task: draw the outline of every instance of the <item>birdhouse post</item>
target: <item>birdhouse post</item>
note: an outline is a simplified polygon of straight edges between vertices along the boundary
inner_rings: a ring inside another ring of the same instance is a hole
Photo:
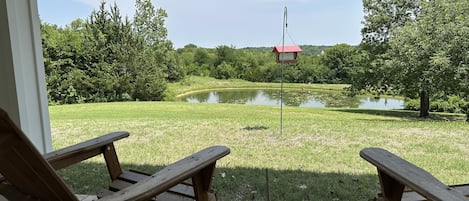
[[[302,51],[300,47],[297,45],[291,45],[289,46],[275,46],[272,51],[276,53],[276,59],[277,63],[296,63],[297,61],[297,59],[298,53]]]

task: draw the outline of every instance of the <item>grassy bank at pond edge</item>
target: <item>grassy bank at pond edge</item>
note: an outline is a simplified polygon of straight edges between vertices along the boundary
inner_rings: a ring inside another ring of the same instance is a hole
[[[199,92],[212,90],[217,89],[247,89],[251,88],[260,89],[273,89],[277,88],[280,89],[281,85],[280,83],[267,83],[251,82],[237,79],[221,80],[209,77],[187,76],[183,81],[175,83],[168,84],[168,89],[166,92],[166,100],[176,100],[176,98],[181,96]],[[284,83],[284,89],[299,89],[318,90],[322,90],[343,91],[343,89],[350,85],[342,84],[308,84],[288,83]]]
[[[279,134],[279,108],[270,106],[215,104],[194,104],[182,102],[128,102],[122,103],[83,104],[54,106],[50,107],[53,144],[55,149],[69,145],[116,130],[127,130],[132,134],[129,138],[116,142],[117,150],[124,167],[153,172],[168,164],[205,147],[217,144],[225,145],[231,147],[231,154],[218,162],[213,186],[220,201],[245,200],[266,200],[265,170],[268,169],[271,200],[351,200],[366,201],[371,199],[378,190],[379,186],[375,168],[360,158],[357,152],[366,147],[381,147],[391,151],[426,169],[444,182],[452,184],[469,182],[469,139],[467,135],[469,127],[464,121],[464,115],[440,114],[433,114],[431,119],[419,119],[416,112],[348,109],[328,109],[285,107],[283,114],[284,124],[283,135]],[[60,172],[66,182],[75,189],[77,193],[94,193],[105,186],[109,179],[102,158],[95,158]]]

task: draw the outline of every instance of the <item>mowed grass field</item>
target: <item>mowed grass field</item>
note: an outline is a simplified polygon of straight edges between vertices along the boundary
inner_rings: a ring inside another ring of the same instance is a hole
[[[280,113],[279,107],[247,105],[209,104],[195,104],[179,102],[125,102],[117,103],[85,104],[50,106],[53,146],[57,149],[114,131],[125,130],[131,133],[130,137],[117,142],[117,152],[124,167],[154,172],[166,165],[210,145],[225,145],[231,148],[231,154],[219,161],[214,177],[213,187],[220,201],[244,200],[266,200],[267,194],[275,201],[318,200],[334,200],[369,201],[380,190],[375,168],[358,156],[359,151],[366,147],[383,147],[424,168],[446,183],[469,183],[469,124],[464,122],[465,115],[432,114],[432,118],[426,119],[417,118],[418,114],[413,112],[348,109],[324,109],[284,107],[283,114],[283,134],[279,133]],[[78,193],[94,193],[105,187],[109,179],[102,158],[97,157],[59,172],[64,179]],[[269,189],[267,189],[266,178],[268,174]]]

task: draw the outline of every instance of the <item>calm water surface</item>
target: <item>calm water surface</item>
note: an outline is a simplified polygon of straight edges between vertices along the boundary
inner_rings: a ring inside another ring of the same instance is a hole
[[[283,105],[288,106],[305,107],[326,108],[352,108],[375,109],[403,109],[404,101],[402,100],[390,98],[376,98],[364,96],[356,97],[349,97],[337,92],[302,90],[286,90],[283,94]],[[183,101],[194,103],[221,103],[244,104],[280,106],[280,90],[262,89],[251,90],[253,89],[243,90],[238,89],[236,90],[211,91],[188,95],[180,98]]]

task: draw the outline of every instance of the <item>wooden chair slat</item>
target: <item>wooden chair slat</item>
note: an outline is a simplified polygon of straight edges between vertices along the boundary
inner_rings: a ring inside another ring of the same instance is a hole
[[[75,196],[68,188],[65,184],[57,175],[53,169],[43,158],[39,152],[20,129],[14,124],[5,111],[0,110],[0,171],[6,180],[18,188],[22,192],[36,198],[49,201],[72,200],[70,201],[77,200]]]
[[[146,175],[134,172],[135,171],[122,171],[124,172],[120,175],[119,175],[118,179],[121,180],[133,183],[137,183],[137,182],[145,179],[148,178],[149,175]]]
[[[209,147],[168,166],[153,175],[133,170],[129,171],[122,171],[114,146],[114,141],[130,136],[127,131],[115,132],[55,151],[42,156],[20,129],[13,123],[4,110],[0,109],[0,194],[5,195],[11,200],[20,201],[31,201],[36,200],[59,201],[63,200],[72,201],[78,201],[78,199],[58,176],[55,171],[103,153],[111,180],[110,190],[104,190],[99,193],[100,201],[109,200],[115,201],[122,200],[142,201],[155,200],[183,201],[187,200],[210,201],[216,200],[215,196],[209,189],[216,161],[230,153],[229,147],[217,146]],[[95,199],[92,195],[88,197],[78,196],[88,201]],[[193,186],[184,181],[192,178]]]
[[[377,167],[380,179],[381,189],[382,190],[381,195],[384,200],[395,201],[393,200],[412,199],[420,200],[420,198],[410,193],[406,196],[403,190],[405,185],[428,200],[439,201],[468,201],[456,188],[449,187],[441,182],[428,172],[386,150],[379,148],[367,148],[360,151],[360,156],[372,164]]]
[[[120,190],[122,189],[149,177],[152,174],[149,174],[135,170],[130,169],[132,170],[127,171],[123,171],[123,172],[116,181],[113,182],[109,185],[114,189]],[[192,185],[188,183],[184,182],[181,182],[181,183],[169,189],[168,191],[177,194],[181,195],[185,197],[195,198],[194,190]]]
[[[131,183],[126,181],[118,180],[114,180],[109,186],[109,190],[116,192],[130,186],[134,184],[135,183]]]
[[[111,200],[115,201],[120,200],[128,200],[132,199],[137,200],[146,200],[152,196],[150,195],[159,194],[184,181],[201,172],[206,171],[207,168],[211,168],[216,161],[229,153],[229,148],[222,146],[213,146],[200,151],[192,155],[170,165],[161,170],[150,177],[136,184],[122,190],[110,196],[104,198],[101,200]],[[208,196],[207,199],[199,199],[204,201],[209,200]],[[195,188],[195,190],[201,190],[196,188]],[[167,178],[173,178],[170,180]]]
[[[116,141],[128,137],[129,133],[125,131],[117,131],[119,132],[114,132],[92,139],[67,147],[45,154],[44,157],[51,165],[56,170],[64,168],[82,161],[98,155],[103,154],[104,148],[108,145],[112,145]]]
[[[195,199],[194,189],[192,185],[184,183],[181,183],[169,189],[168,192],[172,192],[172,193],[180,195],[186,197],[193,198]]]

